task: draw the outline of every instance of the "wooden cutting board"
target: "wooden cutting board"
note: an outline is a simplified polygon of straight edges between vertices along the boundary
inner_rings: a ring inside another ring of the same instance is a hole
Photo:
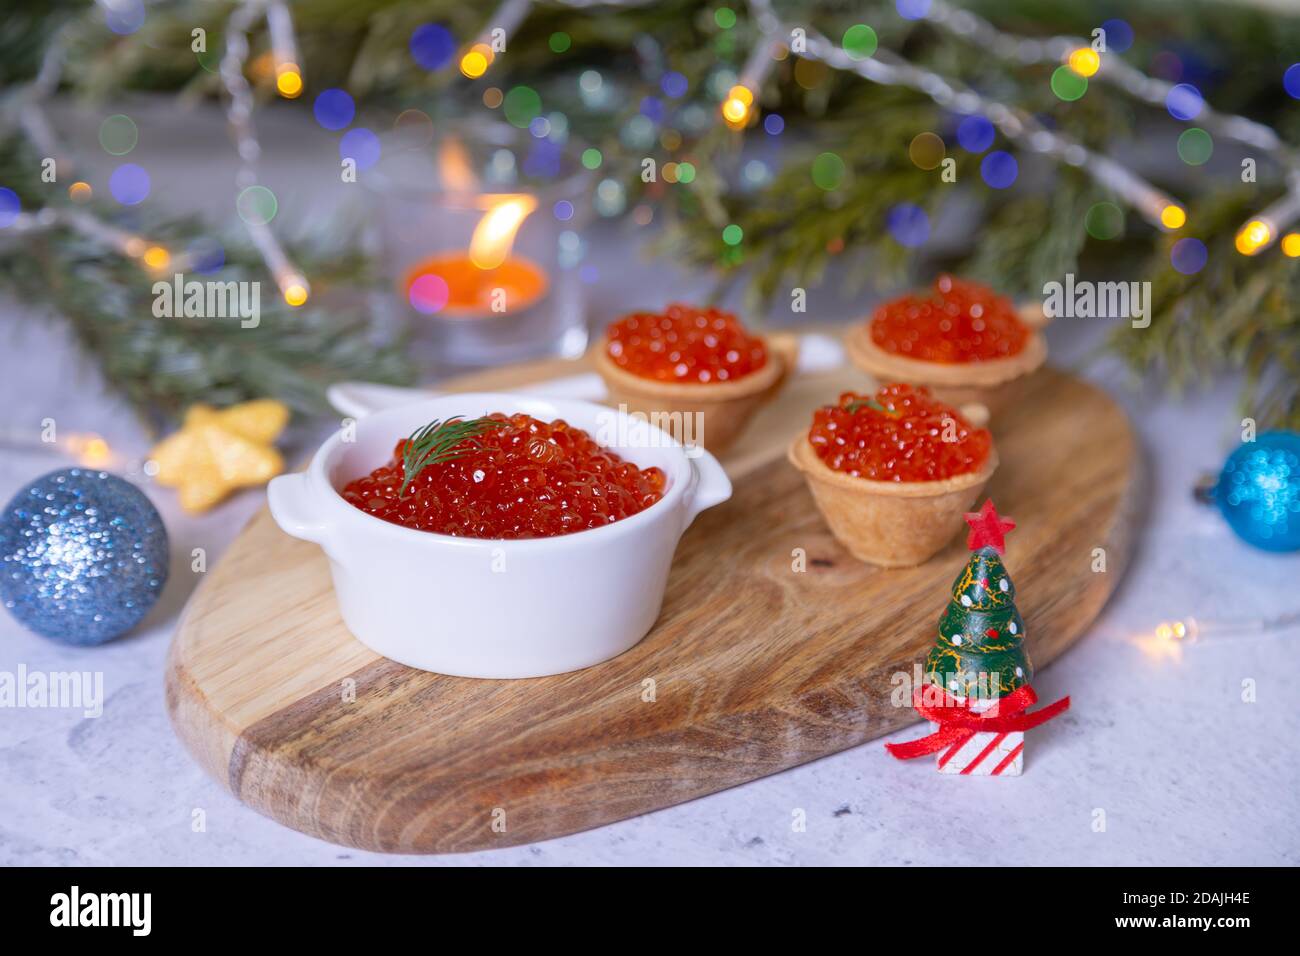
[[[923,660],[966,554],[963,536],[918,569],[882,571],[856,562],[829,535],[799,474],[783,458],[787,442],[810,421],[811,410],[864,381],[849,369],[793,379],[777,403],[764,409],[725,462],[736,484],[733,499],[701,515],[679,544],[661,617],[644,642],[615,659],[580,672],[515,682],[452,678],[413,670],[379,657],[352,638],[339,619],[325,558],[317,547],[282,534],[263,508],[192,597],[173,643],[166,676],[168,706],[176,731],[194,756],[241,801],[284,824],[337,843],[379,851],[425,853],[474,850],[548,839],[683,802],[862,743],[915,721],[915,714],[890,703],[891,677]],[[1130,553],[1139,453],[1125,415],[1103,391],[1046,368],[1036,375],[1023,402],[994,424],[1001,462],[987,492],[1018,524],[1007,553],[1035,667],[1047,665],[1087,629],[1121,576]],[[576,371],[575,363],[546,362],[460,380],[465,389],[515,386]],[[1095,548],[1106,549],[1107,572],[1092,571]],[[889,766],[896,773],[934,772],[919,764]],[[796,548],[806,554],[806,571],[794,571]]]

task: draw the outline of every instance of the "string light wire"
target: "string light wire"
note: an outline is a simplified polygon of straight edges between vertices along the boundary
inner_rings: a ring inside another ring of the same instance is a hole
[[[1100,185],[1115,193],[1157,228],[1173,232],[1186,222],[1183,206],[1143,178],[1111,158],[1091,150],[1067,135],[1049,130],[1027,112],[985,96],[935,72],[921,68],[886,50],[878,49],[872,57],[857,60],[814,29],[806,28],[806,46],[794,54],[858,75],[878,85],[901,86],[921,92],[941,107],[965,114],[982,114],[1011,141],[1080,169]],[[750,0],[749,5],[761,32],[770,39],[781,35],[784,29],[769,0]]]

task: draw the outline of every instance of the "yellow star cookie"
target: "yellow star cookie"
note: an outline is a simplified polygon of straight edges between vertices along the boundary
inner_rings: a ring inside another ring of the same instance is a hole
[[[283,470],[283,459],[272,444],[288,422],[290,411],[280,402],[268,399],[246,402],[220,411],[200,403],[187,410],[181,429],[154,446],[150,456],[158,467],[156,478],[161,485],[179,488],[179,502],[186,511],[196,513],[207,510],[238,489],[263,484]]]

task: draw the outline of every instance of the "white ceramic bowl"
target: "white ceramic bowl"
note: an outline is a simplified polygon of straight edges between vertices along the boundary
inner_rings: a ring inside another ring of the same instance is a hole
[[[659,615],[670,565],[678,540],[698,513],[731,497],[731,484],[717,460],[701,449],[687,449],[644,420],[590,402],[531,398],[508,394],[474,393],[439,397],[375,413],[356,422],[353,436],[342,430],[323,443],[305,472],[273,478],[267,490],[271,515],[286,533],[319,544],[329,559],[341,617],[356,638],[381,655],[409,666],[451,675],[484,678],[526,678],[566,672],[599,663],[633,646],[647,633]],[[337,490],[390,459],[395,443],[429,421],[459,415],[471,418],[499,411],[508,414],[523,412],[545,421],[562,418],[640,467],[659,466],[668,477],[663,498],[642,512],[606,526],[548,539],[492,540],[455,537],[406,528],[370,516],[345,501]]]

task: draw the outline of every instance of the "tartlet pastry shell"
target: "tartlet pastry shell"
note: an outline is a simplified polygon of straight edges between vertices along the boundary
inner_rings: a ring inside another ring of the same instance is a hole
[[[886,482],[852,476],[831,469],[816,455],[805,433],[800,433],[789,446],[787,456],[791,463],[803,473],[815,501],[833,535],[857,559],[883,567],[910,567],[923,563],[944,547],[963,526],[963,516],[979,497],[998,464],[996,448],[990,448],[988,458],[977,471],[938,481]]]
[[[735,381],[704,384],[689,384],[658,381],[633,374],[616,365],[609,357],[603,342],[595,351],[594,363],[607,388],[606,404],[642,414],[665,413],[672,416],[670,422],[654,422],[674,433],[677,440],[689,440],[716,454],[733,443],[758,408],[776,394],[794,369],[798,351],[798,337],[781,334],[763,337],[768,350],[768,360],[763,367]],[[702,432],[693,427],[683,437],[680,418],[697,413],[702,416]]]

